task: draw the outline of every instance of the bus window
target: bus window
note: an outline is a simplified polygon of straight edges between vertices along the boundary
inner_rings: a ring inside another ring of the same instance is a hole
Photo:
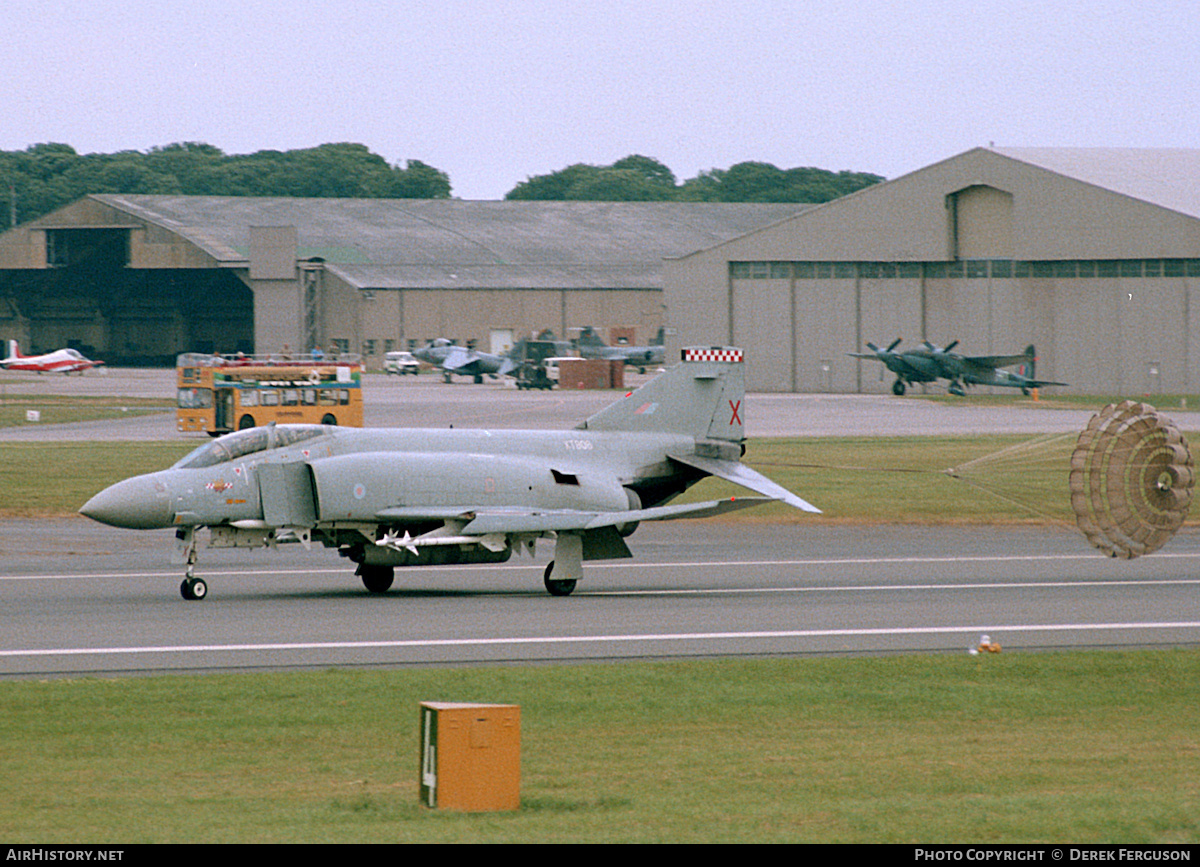
[[[257,407],[259,404],[259,394],[256,390],[245,389],[239,390],[240,396],[240,405],[243,407]]]
[[[280,405],[280,397],[279,392],[272,390],[267,390],[262,392],[261,393],[261,405],[265,407],[276,407]]]
[[[347,389],[339,390],[339,405],[349,405],[350,401],[350,393]]]
[[[289,388],[282,391],[282,406],[294,406],[299,405],[299,393],[297,389]]]
[[[319,405],[324,406],[336,406],[338,402],[337,390],[323,389],[319,393]]]
[[[213,407],[213,390],[205,388],[179,388],[178,393],[178,408],[183,409],[205,409]]]
[[[317,389],[303,389],[301,395],[301,401],[304,406],[317,406]]]

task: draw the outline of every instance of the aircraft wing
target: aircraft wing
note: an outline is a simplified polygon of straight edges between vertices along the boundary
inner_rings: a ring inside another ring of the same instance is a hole
[[[442,367],[448,371],[454,371],[465,367],[473,363],[477,360],[476,356],[471,352],[465,349],[457,348],[448,352],[442,363]]]
[[[698,503],[670,505],[634,510],[611,511],[563,510],[540,510],[522,509],[477,511],[475,517],[460,531],[465,535],[484,535],[494,533],[531,533],[551,531],[559,532],[593,530],[645,521],[708,517],[771,502],[771,497],[749,497],[707,501]]]
[[[695,503],[670,505],[635,510],[607,511],[563,509],[501,508],[479,508],[467,506],[432,507],[426,506],[401,506],[384,509],[376,513],[376,518],[386,521],[459,520],[466,522],[460,531],[464,535],[484,535],[498,533],[532,533],[552,531],[576,531],[591,530],[643,521],[709,517],[775,501],[767,497],[741,497]]]
[[[670,460],[698,469],[710,475],[730,481],[771,498],[782,501],[800,510],[820,514],[821,510],[787,490],[770,479],[739,462],[706,457],[692,454],[685,455],[669,454]]]

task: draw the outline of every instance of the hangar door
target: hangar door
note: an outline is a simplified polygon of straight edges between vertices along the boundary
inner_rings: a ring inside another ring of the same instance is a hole
[[[790,279],[734,279],[731,286],[732,342],[746,351],[747,363],[746,377],[748,390],[771,391],[792,391],[794,387],[793,322],[791,283]]]

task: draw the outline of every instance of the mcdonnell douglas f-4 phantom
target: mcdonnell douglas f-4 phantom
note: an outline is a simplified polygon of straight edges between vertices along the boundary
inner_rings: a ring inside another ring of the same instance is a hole
[[[932,382],[942,378],[949,381],[948,393],[958,396],[965,395],[965,386],[982,385],[1018,388],[1028,396],[1030,389],[1044,386],[1061,386],[1067,383],[1034,379],[1036,357],[1034,347],[1030,344],[1022,354],[1005,356],[963,356],[950,351],[958,344],[957,340],[942,348],[926,341],[917,349],[895,352],[895,347],[901,342],[898,338],[883,350],[868,341],[869,353],[850,353],[853,357],[879,360],[898,377],[891,388],[895,395],[902,397],[908,384]],[[999,369],[1007,366],[1019,366],[1020,374]]]
[[[632,557],[624,539],[643,521],[704,517],[777,500],[811,513],[820,510],[740,462],[744,449],[744,358],[740,348],[684,348],[680,363],[570,430],[362,429],[314,425],[268,425],[228,434],[200,447],[168,469],[123,480],[93,496],[79,511],[111,526],[138,529],[175,528],[180,559],[188,568],[180,592],[190,600],[207,595],[205,580],[194,575],[198,528],[209,527],[209,547],[265,547],[288,541],[331,547],[357,564],[357,574],[370,592],[382,593],[392,585],[396,566],[505,562],[514,551],[532,553],[537,539],[554,539],[554,558],[545,569],[544,583],[551,595],[569,595],[583,575],[582,561]],[[671,505],[669,501],[706,476],[717,476],[764,495]]]

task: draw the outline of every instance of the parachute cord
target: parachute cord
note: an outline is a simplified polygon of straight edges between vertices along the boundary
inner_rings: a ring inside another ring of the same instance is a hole
[[[954,468],[943,471],[945,474],[977,489],[1017,507],[1031,511],[1055,523],[1070,526],[1070,522],[1065,521],[1060,517],[1052,515],[1029,503],[1020,501],[1002,494],[969,478],[957,475]]]

